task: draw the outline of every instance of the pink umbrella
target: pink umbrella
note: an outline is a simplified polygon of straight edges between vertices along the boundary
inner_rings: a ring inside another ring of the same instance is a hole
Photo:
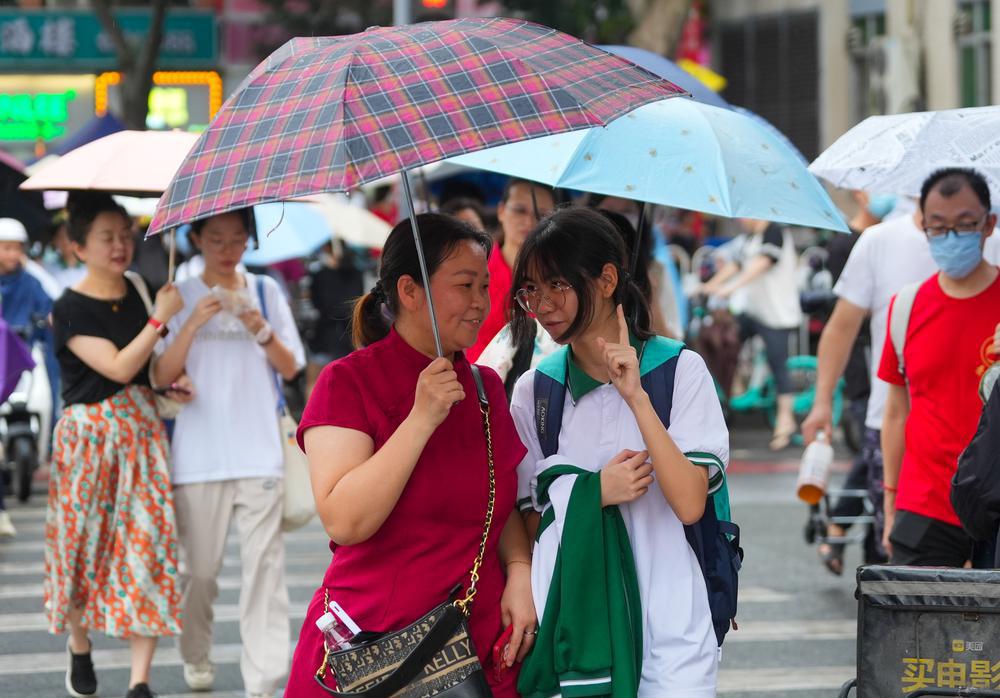
[[[179,131],[121,131],[83,145],[41,169],[20,185],[21,190],[90,190],[142,196],[159,196],[167,187],[197,139],[199,134]]]

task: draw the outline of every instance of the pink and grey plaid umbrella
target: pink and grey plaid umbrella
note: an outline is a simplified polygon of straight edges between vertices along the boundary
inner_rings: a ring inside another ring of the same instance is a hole
[[[351,189],[369,181],[401,172],[422,272],[428,279],[406,171],[441,159],[494,146],[608,123],[643,104],[684,93],[679,87],[627,61],[544,26],[512,19],[480,18],[371,29],[348,37],[294,38],[256,67],[226,103],[194,146],[159,203],[148,234],[219,213],[258,204]],[[424,284],[439,356],[441,351],[429,282]]]
[[[351,189],[369,181],[456,155],[510,142],[604,124],[642,104],[685,92],[676,86],[628,62],[550,28],[523,21],[499,18],[478,18],[374,29],[350,36],[292,39],[255,68],[231,97],[195,145],[162,198],[149,231],[155,233],[195,219],[254,204]]]

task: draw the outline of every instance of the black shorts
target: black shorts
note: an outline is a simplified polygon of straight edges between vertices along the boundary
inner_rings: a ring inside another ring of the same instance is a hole
[[[891,563],[897,565],[962,567],[972,556],[973,541],[961,528],[936,519],[911,512],[898,510],[890,536],[892,547]]]

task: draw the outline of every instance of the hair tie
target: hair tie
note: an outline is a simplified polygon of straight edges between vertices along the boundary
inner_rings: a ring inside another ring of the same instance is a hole
[[[376,282],[371,291],[371,293],[376,300],[383,303],[386,303],[388,299],[380,278],[380,280],[376,281]]]

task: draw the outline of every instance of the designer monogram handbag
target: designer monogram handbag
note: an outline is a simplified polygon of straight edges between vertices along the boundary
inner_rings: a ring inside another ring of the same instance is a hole
[[[486,441],[489,469],[489,496],[482,537],[470,574],[470,585],[464,598],[445,602],[434,608],[421,618],[403,629],[388,633],[374,640],[340,651],[327,651],[315,678],[325,691],[340,698],[429,698],[447,693],[448,698],[484,698],[492,696],[470,635],[467,624],[492,523],[495,504],[495,472],[489,420],[489,406],[481,376],[476,366],[471,365],[476,384]],[[330,688],[324,681],[329,669],[337,683],[337,689]]]

